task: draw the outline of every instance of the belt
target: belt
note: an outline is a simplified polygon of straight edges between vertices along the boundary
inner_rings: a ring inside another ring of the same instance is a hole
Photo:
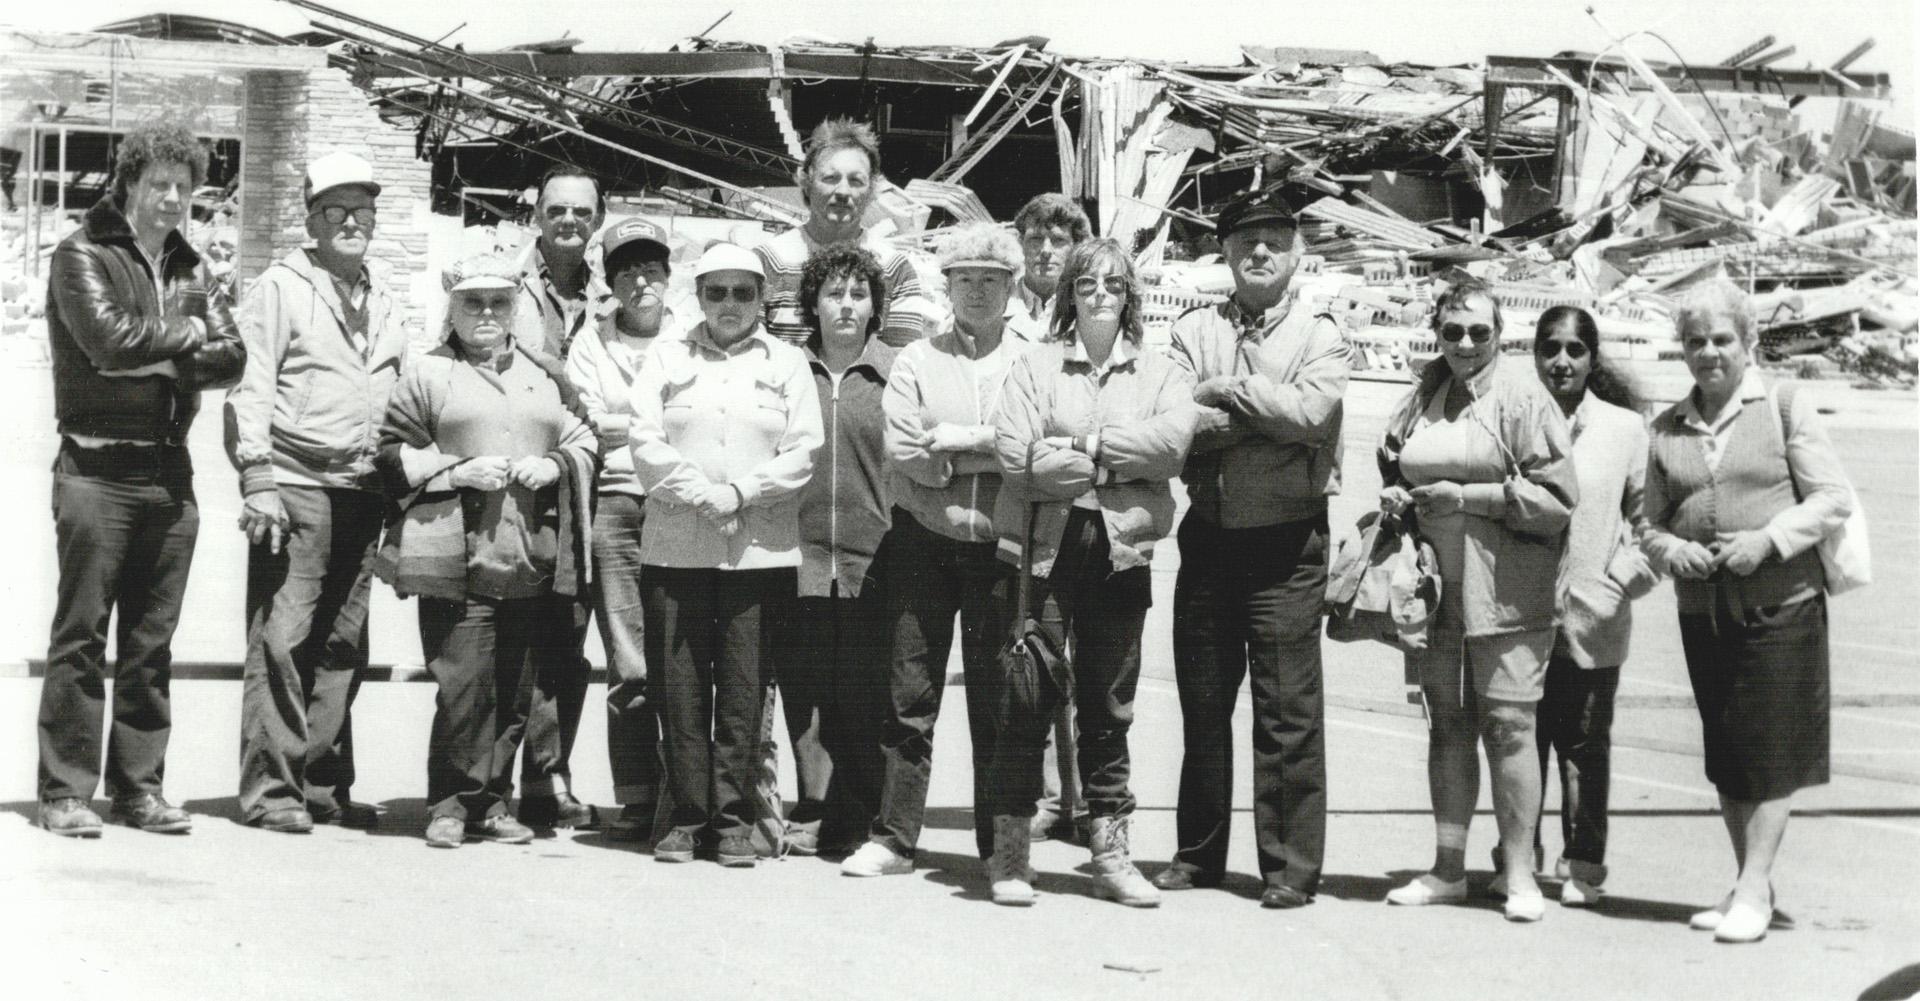
[[[153,480],[175,477],[190,481],[191,467],[187,449],[182,445],[171,443],[115,443],[92,447],[82,445],[69,438],[63,438],[58,462],[63,463],[74,473],[84,476],[107,479],[132,479]]]

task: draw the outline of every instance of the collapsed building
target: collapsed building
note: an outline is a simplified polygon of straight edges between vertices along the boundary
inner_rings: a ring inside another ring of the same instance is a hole
[[[401,275],[415,324],[435,307],[437,266],[480,243],[520,245],[532,181],[557,161],[584,167],[601,179],[617,214],[648,214],[691,254],[714,238],[754,242],[804,219],[794,182],[803,135],[822,118],[847,115],[875,124],[889,177],[868,221],[909,250],[924,251],[954,222],[1009,218],[1032,194],[1060,190],[1085,205],[1097,231],[1134,249],[1153,283],[1147,300],[1154,327],[1232,288],[1207,221],[1226,200],[1264,191],[1294,201],[1307,243],[1301,294],[1343,320],[1363,374],[1400,379],[1434,350],[1423,330],[1436,287],[1467,272],[1495,282],[1520,327],[1551,304],[1592,308],[1620,358],[1656,377],[1678,357],[1668,316],[1672,294],[1709,275],[1727,274],[1759,295],[1766,354],[1884,378],[1910,378],[1920,298],[1916,285],[1915,152],[1912,127],[1892,120],[1889,77],[1848,71],[1869,42],[1832,67],[1794,70],[1777,65],[1790,49],[1765,38],[1715,65],[1647,62],[1624,48],[1440,67],[1390,63],[1369,52],[1246,45],[1231,66],[1059,54],[1038,36],[982,47],[891,47],[796,37],[771,48],[695,37],[654,52],[589,52],[575,38],[472,53],[306,0],[287,0],[312,14],[312,31],[288,38],[225,22],[157,15],[57,39],[13,33],[1,37],[0,114],[6,121],[0,175],[11,197],[2,268],[30,287],[63,219],[99,193],[114,131],[151,114],[186,114],[215,145],[208,214],[235,219],[240,283],[298,242],[299,164],[332,147],[372,150],[389,191],[374,254]]]

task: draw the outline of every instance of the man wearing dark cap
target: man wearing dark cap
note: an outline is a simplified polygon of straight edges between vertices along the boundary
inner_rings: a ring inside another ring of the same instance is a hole
[[[378,819],[375,809],[348,796],[355,777],[350,709],[368,662],[368,617],[372,563],[383,522],[382,496],[372,463],[378,431],[404,363],[407,340],[386,287],[364,264],[377,222],[378,185],[369,162],[350,152],[335,152],[309,163],[306,189],[308,246],[293,250],[265,270],[243,300],[239,324],[248,354],[245,375],[225,401],[227,450],[240,478],[243,502],[239,526],[248,537],[247,652],[243,670],[240,808],[243,821],[270,831],[301,834],[320,822],[367,828]]]
[[[1289,287],[1303,249],[1292,213],[1273,201],[1231,204],[1216,225],[1236,286],[1228,302],[1191,309],[1173,323],[1171,356],[1193,374],[1202,415],[1183,473],[1192,505],[1178,532],[1182,559],[1174,599],[1176,678],[1182,706],[1185,752],[1178,800],[1176,861],[1154,880],[1165,891],[1218,885],[1224,876],[1230,829],[1233,761],[1231,717],[1242,678],[1251,675],[1255,836],[1267,907],[1292,909],[1313,901],[1324,854],[1326,794],[1320,619],[1328,557],[1327,498],[1339,491],[1341,403],[1349,375],[1348,347],[1335,321],[1303,310]]]
[[[610,836],[640,841],[648,836],[660,789],[659,721],[647,691],[648,673],[644,657],[639,575],[645,492],[636,476],[628,436],[632,415],[632,384],[657,338],[681,336],[681,326],[664,299],[671,270],[667,233],[646,219],[630,218],[613,224],[602,237],[605,276],[612,291],[593,306],[594,324],[575,339],[567,358],[567,376],[579,395],[582,414],[595,431],[601,450],[592,528],[593,575],[591,605],[607,660],[607,747],[619,814],[606,825]],[[583,674],[561,686],[553,700],[537,705],[528,727],[533,756],[554,756],[562,787],[546,790],[558,800],[571,774],[567,762],[583,708],[587,677]],[[551,821],[562,820],[557,802]],[[577,822],[580,811],[568,805]]]

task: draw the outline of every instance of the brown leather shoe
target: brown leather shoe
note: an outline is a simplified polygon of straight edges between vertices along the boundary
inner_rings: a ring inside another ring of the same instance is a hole
[[[86,800],[76,797],[64,797],[41,803],[39,810],[39,825],[52,833],[63,837],[96,838],[101,836],[103,825],[102,820],[91,808]]]
[[[310,809],[315,824],[337,825],[342,827],[365,830],[376,828],[380,820],[380,812],[378,808],[370,804],[355,801],[349,801],[339,804],[332,809]]]
[[[1152,882],[1158,888],[1164,891],[1175,891],[1218,887],[1225,877],[1223,873],[1205,871],[1186,863],[1176,862],[1154,876]]]
[[[1266,887],[1261,898],[1261,907],[1271,909],[1292,909],[1310,905],[1314,899],[1312,895],[1293,887],[1282,884],[1271,884]]]
[[[263,830],[282,833],[309,833],[314,825],[314,818],[304,809],[290,807],[272,810],[250,822]]]
[[[192,825],[191,815],[185,810],[170,804],[159,794],[145,793],[114,801],[111,813],[114,820],[150,833],[187,833]]]

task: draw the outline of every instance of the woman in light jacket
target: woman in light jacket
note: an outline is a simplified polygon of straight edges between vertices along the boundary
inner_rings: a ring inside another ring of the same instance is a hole
[[[1632,628],[1632,602],[1650,591],[1658,579],[1637,545],[1646,520],[1643,511],[1648,436],[1631,387],[1603,362],[1598,327],[1587,310],[1558,305],[1541,314],[1533,341],[1536,372],[1567,418],[1581,503],[1573,510],[1562,577],[1566,590],[1562,617],[1548,664],[1537,720],[1537,745],[1543,787],[1550,753],[1559,753],[1563,849],[1556,868],[1563,906],[1590,906],[1599,899],[1606,876],[1605,856],[1610,775],[1610,736],[1616,694]],[[1536,825],[1536,865],[1541,855]]]
[[[1449,286],[1436,303],[1433,325],[1443,356],[1423,369],[1413,390],[1389,418],[1380,454],[1382,511],[1396,517],[1412,510],[1416,529],[1434,548],[1440,564],[1441,602],[1424,651],[1407,655],[1408,675],[1420,685],[1429,720],[1429,784],[1437,827],[1434,869],[1387,894],[1390,904],[1419,905],[1460,902],[1466,898],[1465,848],[1479,787],[1478,745],[1486,747],[1503,862],[1492,890],[1506,895],[1505,916],[1512,921],[1539,921],[1545,901],[1535,881],[1531,856],[1542,795],[1534,729],[1558,614],[1557,581],[1578,492],[1566,422],[1553,398],[1524,362],[1504,361],[1500,355],[1501,306],[1489,286],[1469,279]]]
[[[468,838],[518,844],[531,840],[534,832],[507,814],[515,762],[536,692],[545,694],[576,662],[568,624],[586,581],[587,506],[598,445],[591,430],[565,406],[558,363],[514,341],[512,324],[520,281],[518,269],[504,258],[488,255],[463,260],[446,275],[449,294],[446,341],[408,366],[390,400],[375,462],[403,513],[389,531],[377,568],[398,593],[420,596],[419,625],[429,672],[438,685],[428,760],[428,845],[452,849]]]
[[[1113,239],[1081,243],[1067,256],[1050,339],[1016,361],[995,426],[995,445],[1004,480],[995,515],[1003,560],[1031,565],[1032,610],[1062,652],[1071,647],[1079,769],[1089,815],[1096,894],[1133,907],[1157,907],[1160,892],[1132,865],[1128,829],[1135,802],[1129,787],[1130,760],[1127,739],[1140,667],[1142,630],[1150,599],[1153,544],[1172,530],[1175,507],[1169,481],[1179,474],[1197,419],[1190,374],[1161,354],[1144,350],[1140,287],[1129,254]],[[994,902],[1023,906],[1033,901],[1028,828],[1040,787],[1044,743],[1059,695],[1046,680],[1035,686],[1011,686],[1002,678],[1003,722],[997,734],[988,812],[993,818],[994,849],[987,868]]]
[[[1693,915],[1690,925],[1728,943],[1761,940],[1778,915],[1770,878],[1796,790],[1829,781],[1830,699],[1825,570],[1815,545],[1844,526],[1854,502],[1839,461],[1810,402],[1763,381],[1750,361],[1758,330],[1741,289],[1723,280],[1699,287],[1682,302],[1675,320],[1694,388],[1653,422],[1645,504],[1649,525],[1642,544],[1653,564],[1674,576],[1682,643],[1703,731],[1706,775],[1717,788],[1738,871],[1733,886],[1717,906]]]
[[[671,812],[653,844],[656,861],[690,862],[703,828],[718,836],[717,857],[723,867],[752,867],[757,859],[748,831],[757,818],[752,798],[772,636],[764,617],[796,592],[799,494],[812,475],[814,453],[824,440],[817,397],[803,352],[768,335],[761,321],[765,281],[757,256],[725,242],[708,249],[696,266],[694,279],[704,320],[681,337],[656,341],[634,382],[631,446],[637,476],[647,495],[641,548],[644,638],[653,701],[660,711]]]
[[[886,715],[889,649],[882,597],[883,564],[877,555],[890,526],[882,400],[896,351],[877,338],[886,297],[883,273],[874,254],[853,244],[832,244],[816,250],[803,265],[800,283],[801,320],[811,331],[803,345],[820,404],[826,440],[814,455],[814,474],[802,492],[799,513],[801,561],[797,594],[783,601],[775,616],[775,676],[794,758],[799,797],[786,823],[789,853],[844,855],[865,841],[868,825],[879,809],[883,781],[879,729]]]
[[[866,843],[842,864],[843,874],[864,877],[910,873],[923,824],[934,737],[958,615],[976,806],[984,799],[991,756],[994,658],[1007,632],[1007,609],[997,585],[1006,575],[997,557],[993,507],[1000,488],[1000,467],[993,454],[993,421],[1010,367],[1027,345],[1006,330],[1006,306],[1021,265],[1021,251],[1011,235],[990,223],[957,227],[938,250],[954,311],[940,333],[902,348],[889,375],[883,406],[893,508],[888,536],[886,606],[891,648],[891,707],[880,736],[886,776],[880,806]],[[975,810],[975,847],[983,860],[992,851],[992,834],[985,815]]]

